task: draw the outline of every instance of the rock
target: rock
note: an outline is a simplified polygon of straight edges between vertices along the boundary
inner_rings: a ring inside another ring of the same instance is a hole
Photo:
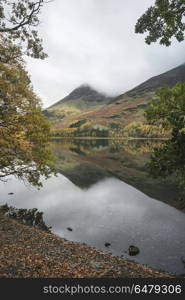
[[[140,251],[138,247],[131,245],[130,247],[129,245],[128,251],[130,256],[134,256],[138,255]]]
[[[107,247],[112,246],[110,245],[112,244],[108,243],[103,244],[106,246],[104,247]]]
[[[69,227],[67,227],[68,232],[69,231],[73,231],[73,229]]]

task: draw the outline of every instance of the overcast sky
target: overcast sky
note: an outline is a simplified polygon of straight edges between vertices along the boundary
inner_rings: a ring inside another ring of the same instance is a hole
[[[35,91],[42,99],[45,108],[64,97],[74,89],[80,85],[85,83],[90,85],[100,91],[112,95],[117,95],[122,93],[153,76],[157,75],[185,62],[185,42],[180,43],[174,42],[171,47],[160,46],[155,44],[149,46],[144,43],[144,35],[134,33],[134,26],[138,18],[150,5],[154,3],[154,0],[62,0],[54,0],[52,3],[46,4],[42,12],[41,17],[42,22],[39,28],[40,34],[44,41],[44,48],[50,57],[43,61],[27,58],[28,68],[31,75]]]

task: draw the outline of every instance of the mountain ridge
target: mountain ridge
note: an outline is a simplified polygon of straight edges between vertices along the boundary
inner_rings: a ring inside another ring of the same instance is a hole
[[[56,107],[56,106],[67,105],[73,106],[78,108],[79,103],[77,102],[79,101],[84,102],[86,108],[90,106],[99,105],[107,103],[111,100],[111,97],[109,97],[95,90],[94,88],[87,84],[83,84],[76,88],[64,98],[58,101],[49,107],[48,109]]]
[[[143,124],[145,122],[145,118],[144,114],[145,110],[150,103],[156,96],[155,91],[164,85],[173,86],[178,82],[185,81],[185,64],[183,64],[159,75],[152,77],[134,88],[118,96],[119,97],[110,98],[100,93],[88,86],[82,86],[74,90],[66,97],[62,100],[59,101],[46,110],[44,112],[51,122],[54,133],[55,132],[64,130],[63,137],[66,131],[68,135],[74,134],[75,128],[78,130],[78,136],[87,136],[85,130],[96,136],[98,130],[105,133],[107,130],[106,136],[109,136],[109,133],[116,131],[118,135],[127,125],[137,123]]]
[[[167,85],[171,87],[182,80],[185,80],[185,63],[174,68],[160,74],[152,77],[142,83],[138,85],[132,89],[120,95],[113,100],[113,101],[118,99],[118,101],[121,97],[126,95],[131,97],[135,95],[135,93],[143,95],[141,94],[148,91],[153,91],[159,88],[164,85]]]

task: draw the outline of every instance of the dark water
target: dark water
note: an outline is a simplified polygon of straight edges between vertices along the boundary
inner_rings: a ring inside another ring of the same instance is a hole
[[[116,255],[122,255],[126,258],[130,258],[127,252],[129,246],[134,245],[140,248],[140,254],[131,258],[136,261],[160,269],[175,272],[179,274],[185,273],[185,266],[183,262],[185,258],[185,240],[184,236],[185,220],[184,213],[160,201],[153,199],[154,194],[158,200],[161,196],[166,201],[173,201],[177,191],[172,183],[163,183],[155,182],[147,176],[145,165],[152,147],[149,142],[116,143],[112,141],[103,140],[85,141],[71,141],[53,142],[51,146],[58,158],[58,167],[59,175],[44,182],[44,187],[39,191],[12,178],[6,184],[0,183],[1,196],[0,202],[21,208],[31,208],[36,207],[44,213],[46,223],[51,226],[54,233],[70,240],[86,243],[104,251],[108,251]],[[104,247],[105,242],[112,244],[109,248]],[[66,227],[71,227],[73,231],[68,231]],[[8,195],[11,191],[15,195]]]

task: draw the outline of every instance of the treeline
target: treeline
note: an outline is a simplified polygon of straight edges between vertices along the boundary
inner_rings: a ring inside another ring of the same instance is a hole
[[[169,136],[169,132],[165,130],[162,126],[150,125],[144,123],[138,122],[133,122],[125,126],[121,124],[117,123],[111,123],[107,126],[102,125],[98,124],[93,124],[92,122],[84,120],[79,120],[79,121],[69,124],[68,127],[52,128],[51,132],[51,136],[58,137],[86,137],[119,138],[163,138]]]
[[[109,131],[107,127],[100,125],[94,124],[90,122],[82,122],[82,120],[77,122],[76,122],[69,125],[69,127],[59,128],[53,128],[51,131],[51,136],[60,137],[109,137]]]
[[[151,125],[139,122],[133,122],[124,127],[123,132],[124,136],[132,137],[147,138],[156,138],[167,137],[169,134],[170,133],[161,126]]]

